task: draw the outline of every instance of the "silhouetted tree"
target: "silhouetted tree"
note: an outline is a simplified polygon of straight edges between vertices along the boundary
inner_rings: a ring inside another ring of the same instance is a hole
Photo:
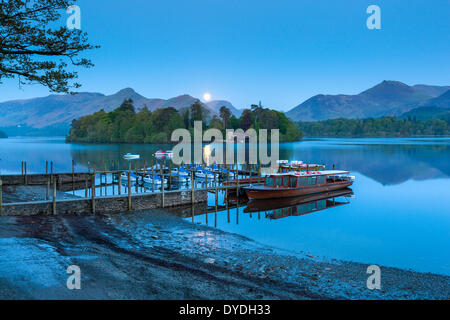
[[[80,83],[69,83],[78,77],[77,72],[68,69],[68,64],[79,67],[89,67],[93,66],[90,60],[77,57],[84,51],[99,47],[88,44],[87,34],[77,29],[70,30],[66,26],[54,27],[67,7],[74,4],[75,0],[68,1],[64,0],[1,0],[0,5],[0,82],[6,78],[18,78],[19,84],[40,83],[55,92],[69,92],[69,88],[79,88]]]

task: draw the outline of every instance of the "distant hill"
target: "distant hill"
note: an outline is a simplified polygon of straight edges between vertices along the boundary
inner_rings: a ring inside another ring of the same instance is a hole
[[[415,120],[422,121],[439,119],[443,120],[450,121],[450,109],[441,108],[435,107],[420,107],[411,110],[401,115],[400,118],[410,120]]]
[[[449,86],[437,86],[421,85],[409,86],[401,82],[395,81],[383,81],[383,82],[357,95],[317,95],[309,99],[287,112],[287,116],[296,121],[313,121],[340,118],[356,118],[360,119],[373,117],[390,116],[398,116],[427,102],[432,100],[440,95],[446,94],[450,88]],[[440,105],[450,108],[449,102],[442,101]]]
[[[59,135],[64,132],[66,134],[72,120],[95,112],[103,109],[107,112],[114,110],[127,98],[133,99],[136,109],[139,110],[146,106],[149,110],[153,111],[159,108],[172,107],[178,110],[182,110],[189,107],[198,99],[188,95],[183,95],[166,100],[164,99],[149,99],[137,93],[132,88],[127,88],[110,95],[106,95],[99,93],[93,93],[83,92],[73,95],[50,95],[46,97],[11,101],[0,103],[0,128],[7,128],[8,131],[23,135],[34,135],[42,133],[46,135],[52,132],[53,129],[58,128],[55,134]],[[204,104],[201,105],[208,110],[211,116],[217,113],[214,108]]]
[[[448,108],[450,108],[450,90],[448,90],[441,95],[435,98],[430,99],[420,103],[420,106],[429,107]]]
[[[8,138],[8,135],[4,132],[0,130],[0,139],[3,139]]]
[[[211,101],[205,104],[209,107],[209,108],[213,110],[218,114],[220,113],[220,108],[223,106],[227,107],[231,112],[232,114],[238,118],[241,116],[242,112],[242,110],[239,110],[232,105],[229,101],[221,100],[214,100],[216,101]]]

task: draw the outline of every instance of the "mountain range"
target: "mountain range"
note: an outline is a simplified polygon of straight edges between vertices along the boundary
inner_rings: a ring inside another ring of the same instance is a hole
[[[387,116],[413,116],[419,119],[426,118],[439,118],[450,110],[450,86],[435,86],[422,84],[410,86],[398,81],[384,81],[377,85],[356,95],[317,95],[305,101],[286,113],[288,117],[296,121],[313,121],[337,118],[363,118]],[[73,119],[96,112],[102,109],[108,112],[114,110],[127,98],[132,98],[137,111],[146,106],[151,112],[159,108],[173,107],[180,111],[188,108],[198,99],[187,94],[168,99],[146,98],[130,88],[125,88],[112,95],[107,95],[100,93],[83,92],[72,95],[50,95],[46,97],[9,101],[0,103],[0,127],[10,136],[17,135],[46,134],[66,134]],[[203,108],[209,111],[210,115],[219,115],[221,106],[226,106],[238,118],[241,114],[243,109],[236,109],[230,101],[220,100],[202,103]]]
[[[286,113],[291,119],[298,121],[314,121],[338,118],[365,118],[387,116],[399,116],[415,108],[433,106],[433,107],[450,108],[450,86],[441,86],[419,85],[409,86],[401,82],[395,81],[383,81],[383,82],[357,95],[346,95],[342,94],[336,95],[317,95],[307,100]]]
[[[139,94],[129,87],[111,95],[106,95],[99,93],[95,93],[83,92],[72,95],[50,95],[46,97],[11,101],[0,103],[0,127],[12,128],[16,127],[41,129],[51,127],[69,127],[72,120],[85,115],[91,114],[102,109],[108,112],[113,110],[120,106],[124,99],[131,98],[134,102],[135,108],[139,110],[146,106],[149,110],[153,111],[159,108],[172,107],[181,110],[188,108],[198,100],[198,99],[186,94],[165,100],[156,98],[150,99]],[[207,103],[202,103],[203,108],[209,111],[211,116],[219,114],[220,107],[224,105],[228,107],[234,115],[240,116],[240,112],[229,101],[212,101]]]

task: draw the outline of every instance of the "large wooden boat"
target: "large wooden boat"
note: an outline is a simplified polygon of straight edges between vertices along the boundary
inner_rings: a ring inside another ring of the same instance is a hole
[[[250,200],[243,212],[257,212],[274,210],[297,206],[301,204],[327,199],[332,199],[342,197],[349,197],[353,195],[353,190],[349,188],[346,188],[338,190],[318,193],[295,197],[283,198],[279,199],[275,201],[272,199]]]
[[[353,183],[354,177],[350,176],[348,171],[330,170],[325,171],[309,172],[292,172],[284,174],[273,174],[267,177],[263,185],[259,185],[244,187],[245,193],[249,199],[268,199],[294,197],[323,192],[338,190],[350,187]]]

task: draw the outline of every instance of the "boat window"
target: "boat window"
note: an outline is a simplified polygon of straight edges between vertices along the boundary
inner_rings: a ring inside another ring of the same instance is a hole
[[[271,186],[275,185],[274,184],[274,178],[272,177],[267,177],[266,180],[266,185]]]
[[[298,186],[303,186],[307,184],[307,178],[305,177],[299,177],[298,180]]]
[[[276,177],[275,185],[278,186],[282,186],[283,182],[283,178],[282,177],[278,177],[277,179]]]
[[[325,184],[325,176],[318,176],[317,179],[317,183],[320,184]]]
[[[317,181],[317,179],[316,179],[317,177],[308,177],[308,184],[311,185],[315,185]]]
[[[297,185],[297,178],[295,177],[290,177],[290,185],[288,186],[292,187],[296,187]]]

